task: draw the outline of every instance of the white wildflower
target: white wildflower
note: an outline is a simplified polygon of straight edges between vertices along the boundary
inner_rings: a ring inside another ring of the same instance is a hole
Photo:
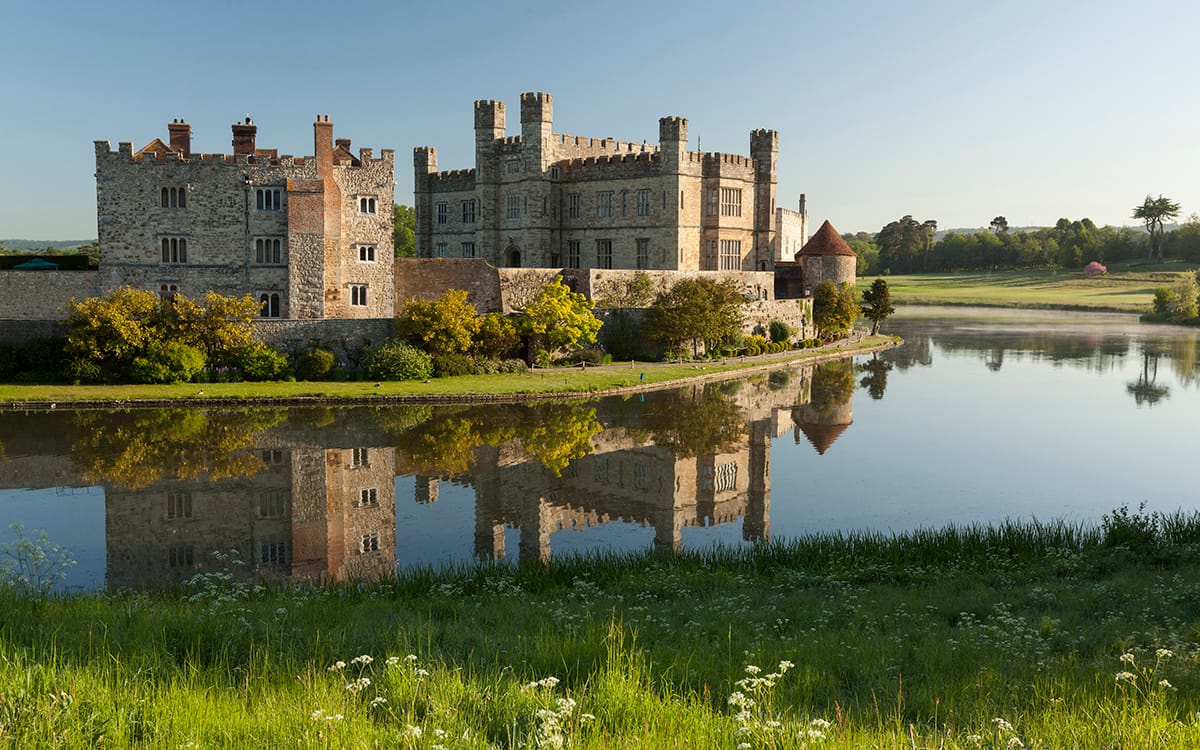
[[[388,702],[386,698],[382,696],[377,696],[370,702],[369,707],[374,708],[379,707],[384,705]]]
[[[400,658],[396,656],[391,656],[386,659],[385,665],[390,667],[397,666],[400,662]]]
[[[755,665],[746,665],[745,672],[752,675],[756,675],[761,672],[761,668]]]
[[[375,660],[369,655],[363,654],[352,659],[351,664],[358,664],[367,665],[371,664]]]
[[[408,725],[401,735],[414,738],[419,738],[422,734],[422,729],[418,726]]]
[[[1023,742],[1016,735],[1010,737],[1007,743],[1007,747],[1011,749],[1014,748],[1024,748],[1025,746]]]
[[[1156,659],[1161,660],[1170,658],[1174,656],[1173,651],[1163,648],[1161,648],[1156,651]]]
[[[313,711],[310,715],[311,721],[319,721],[324,715],[323,709],[318,709]]]
[[[329,667],[328,671],[342,671],[346,666],[346,662],[339,660]]]
[[[1135,656],[1131,653],[1127,652],[1120,655],[1120,661],[1124,663],[1133,664],[1135,660]]]
[[[1166,679],[1162,679],[1158,683],[1160,687],[1170,690],[1175,690],[1174,686]]]
[[[828,729],[833,725],[829,721],[821,718],[817,718],[810,721],[810,726],[821,729]]]
[[[1014,731],[1012,726],[1009,722],[1002,718],[994,718],[993,721],[999,731],[1010,733]]]
[[[1115,680],[1118,684],[1124,681],[1132,681],[1136,680],[1136,674],[1126,671],[1116,673]]]

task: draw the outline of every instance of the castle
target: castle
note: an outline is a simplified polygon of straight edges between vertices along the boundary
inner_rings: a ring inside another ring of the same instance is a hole
[[[474,103],[475,168],[439,172],[435,147],[414,148],[417,256],[429,258],[482,258],[494,266],[581,269],[635,269],[681,271],[771,271],[786,247],[803,244],[806,227],[801,213],[776,210],[777,131],[760,129],[750,133],[750,156],[688,151],[688,120],[676,116],[659,119],[659,144],[634,143],[553,133],[553,100],[550,94],[533,92],[520,95],[520,135],[507,136],[505,102],[482,100]],[[785,224],[791,239],[776,243],[779,225]]]
[[[169,143],[156,139],[135,153],[127,141],[111,152],[108,141],[95,141],[98,233],[102,256],[98,286],[102,291],[126,285],[155,290],[165,297],[178,293],[196,297],[209,290],[232,296],[251,295],[261,303],[263,318],[385,318],[393,315],[393,235],[394,151],[385,148],[377,159],[367,147],[351,154],[349,139],[333,139],[333,124],[326,114],[314,123],[314,157],[296,157],[256,147],[256,127],[249,117],[233,126],[232,155],[192,153],[190,125],[178,119],[168,125]]]

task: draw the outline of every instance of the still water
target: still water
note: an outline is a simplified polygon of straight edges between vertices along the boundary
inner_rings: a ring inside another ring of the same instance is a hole
[[[76,589],[169,587],[217,566],[211,553],[235,549],[246,574],[285,579],[359,579],[411,566],[486,559],[541,558],[592,551],[739,545],[830,530],[894,530],[1017,519],[1092,521],[1119,505],[1166,511],[1200,509],[1194,466],[1200,423],[1200,331],[1140,325],[1130,316],[970,309],[908,308],[884,327],[907,340],[902,348],[855,360],[784,369],[743,379],[628,397],[562,404],[93,411],[0,414],[0,542],[11,543],[10,523],[45,532],[77,560],[65,585]]]

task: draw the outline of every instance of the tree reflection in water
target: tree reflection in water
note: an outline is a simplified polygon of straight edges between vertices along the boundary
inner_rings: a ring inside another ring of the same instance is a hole
[[[1164,353],[1160,342],[1149,341],[1144,343],[1142,348],[1143,364],[1142,370],[1137,380],[1126,385],[1128,392],[1133,395],[1138,406],[1147,405],[1152,406],[1167,398],[1170,392],[1168,387],[1156,384],[1158,365],[1158,360]]]
[[[123,489],[144,488],[163,478],[194,479],[203,476],[212,479],[252,476],[265,466],[250,451],[262,433],[287,419],[286,408],[242,410],[164,409],[117,412],[78,412],[73,417],[77,428],[71,447],[72,457],[82,469],[83,479],[89,482],[104,482]]]

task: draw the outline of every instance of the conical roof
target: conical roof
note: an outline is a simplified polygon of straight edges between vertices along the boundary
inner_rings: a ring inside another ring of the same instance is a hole
[[[856,257],[856,253],[848,245],[828,220],[826,220],[804,246],[798,251],[797,256],[814,255],[836,255]]]
[[[806,436],[808,440],[820,455],[824,455],[841,434],[848,428],[850,424],[842,424],[828,425],[812,423],[798,424],[799,430]]]

